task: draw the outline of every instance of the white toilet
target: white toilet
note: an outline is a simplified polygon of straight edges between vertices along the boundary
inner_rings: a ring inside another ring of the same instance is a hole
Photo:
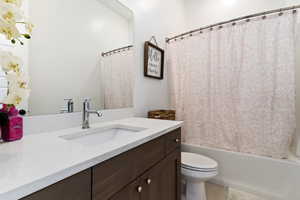
[[[214,177],[218,174],[218,163],[212,159],[201,155],[192,153],[182,152],[181,170],[183,181],[185,182],[186,186],[186,200],[206,200],[205,181],[206,181]]]

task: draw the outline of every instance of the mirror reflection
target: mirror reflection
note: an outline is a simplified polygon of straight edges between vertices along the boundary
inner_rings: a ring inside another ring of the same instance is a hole
[[[30,19],[35,25],[31,40],[28,45],[28,61],[31,93],[28,101],[27,110],[28,115],[40,115],[82,111],[82,103],[85,98],[91,98],[91,109],[115,109],[132,107],[133,85],[133,29],[133,14],[130,10],[117,1],[107,0],[84,0],[53,0],[49,1],[31,0],[29,4],[29,13]]]

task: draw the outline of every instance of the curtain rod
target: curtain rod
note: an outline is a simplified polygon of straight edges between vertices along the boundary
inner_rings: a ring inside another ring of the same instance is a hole
[[[192,34],[199,31],[201,32],[202,30],[210,28],[211,30],[216,26],[220,26],[220,28],[222,28],[221,24],[222,25],[230,23],[233,23],[234,26],[235,24],[234,22],[246,19],[249,21],[250,19],[248,18],[251,18],[259,16],[263,16],[263,18],[267,18],[264,15],[280,12],[279,16],[280,15],[281,17],[282,13],[281,12],[289,10],[294,10],[293,13],[296,13],[297,11],[296,9],[300,8],[300,5],[295,5],[297,6],[293,6],[277,9],[258,13],[241,17],[226,21],[206,26],[187,32],[174,36],[170,38],[166,38],[166,42],[168,43],[172,40],[175,40],[179,38],[183,39],[183,37],[187,35],[192,36]]]
[[[130,46],[127,46],[111,50],[112,51],[105,52],[100,55],[104,56],[102,57],[107,56],[111,54],[118,53],[127,49],[128,50],[134,46],[132,45],[128,45]]]

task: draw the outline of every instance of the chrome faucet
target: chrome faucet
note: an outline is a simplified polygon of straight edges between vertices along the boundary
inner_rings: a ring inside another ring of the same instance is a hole
[[[97,114],[99,118],[103,116],[102,112],[94,110],[90,110],[90,105],[91,99],[87,98],[86,98],[83,103],[83,112],[82,125],[82,129],[86,129],[90,128],[89,121],[89,115],[92,114]]]
[[[60,110],[61,113],[73,113],[74,111],[74,103],[73,99],[65,99],[63,100],[67,101],[67,106]]]

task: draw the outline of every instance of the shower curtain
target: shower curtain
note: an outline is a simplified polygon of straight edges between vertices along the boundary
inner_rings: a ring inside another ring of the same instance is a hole
[[[224,149],[233,151],[250,153],[278,158],[286,158],[296,126],[295,117],[295,34],[297,14],[285,13],[281,16],[271,15],[264,19],[260,17],[246,21],[238,22],[234,25],[230,23],[221,27],[217,27],[212,30],[206,30],[199,34],[179,41],[171,42],[167,45],[168,56],[167,63],[170,76],[170,90],[172,107],[177,110],[177,119],[185,121],[183,136],[186,143]]]
[[[103,57],[101,66],[102,82],[101,86],[102,88],[104,98],[104,109],[113,109],[126,108],[133,107],[133,84],[134,80],[133,67],[133,51],[132,49],[110,55]]]

